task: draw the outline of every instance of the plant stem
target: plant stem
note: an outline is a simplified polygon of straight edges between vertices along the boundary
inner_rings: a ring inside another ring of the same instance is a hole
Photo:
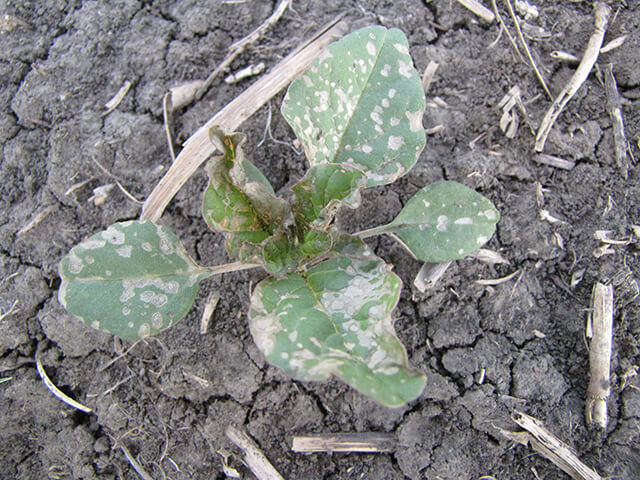
[[[390,224],[380,226],[371,228],[354,234],[355,236],[359,236],[362,239],[369,238],[369,237],[386,233],[390,230],[393,225]]]
[[[245,270],[262,266],[261,264],[248,263],[240,262],[235,262],[227,264],[203,267],[204,270],[209,272],[213,275]]]

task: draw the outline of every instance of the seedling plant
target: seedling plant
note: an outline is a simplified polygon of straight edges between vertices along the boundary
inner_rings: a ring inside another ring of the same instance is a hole
[[[406,351],[395,334],[392,315],[403,283],[386,262],[374,254],[363,238],[386,233],[401,243],[414,257],[425,262],[442,262],[461,258],[480,248],[491,236],[500,215],[489,200],[459,183],[445,181],[429,185],[416,193],[391,223],[354,234],[342,233],[332,224],[339,207],[359,207],[363,189],[391,183],[412,169],[426,143],[422,120],[425,109],[424,91],[409,54],[407,39],[401,31],[377,26],[360,29],[328,47],[328,52],[290,85],[282,106],[282,113],[304,147],[310,169],[284,196],[277,196],[268,180],[243,154],[244,135],[214,128],[209,135],[221,154],[208,161],[209,184],[204,193],[203,216],[210,228],[225,235],[225,250],[235,262],[211,267],[197,265],[171,230],[151,222],[131,221],[116,223],[75,246],[60,264],[59,301],[68,311],[91,326],[129,341],[156,334],[178,322],[192,307],[200,281],[213,275],[261,266],[269,275],[252,290],[248,322],[254,341],[269,362],[299,380],[323,380],[333,375],[368,396],[387,406],[399,406],[420,396],[426,381],[424,373],[409,366]]]

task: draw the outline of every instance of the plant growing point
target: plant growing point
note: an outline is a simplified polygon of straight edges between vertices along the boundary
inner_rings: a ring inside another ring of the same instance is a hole
[[[424,373],[409,366],[406,352],[393,329],[393,313],[403,284],[387,264],[373,253],[363,239],[376,234],[388,234],[401,243],[415,258],[427,262],[443,262],[461,258],[480,248],[492,235],[500,215],[489,200],[456,182],[439,182],[417,191],[391,223],[354,234],[339,232],[332,222],[340,207],[358,208],[362,189],[391,183],[414,167],[426,140],[422,122],[426,102],[420,79],[412,63],[406,36],[397,29],[370,27],[356,31],[328,47],[328,52],[289,86],[281,111],[302,144],[310,167],[305,176],[281,197],[277,195],[265,175],[243,155],[244,135],[213,128],[209,135],[221,154],[208,162],[209,184],[203,197],[203,216],[210,229],[225,235],[225,248],[233,263],[211,267],[199,266],[187,253],[177,237],[165,227],[149,222],[132,221],[117,223],[75,246],[60,264],[60,304],[90,326],[132,340],[159,333],[183,318],[192,306],[200,281],[212,275],[261,266],[269,275],[252,291],[248,325],[255,342],[268,361],[299,380],[322,380],[334,375],[364,394],[388,406],[399,406],[420,396],[426,381]]]

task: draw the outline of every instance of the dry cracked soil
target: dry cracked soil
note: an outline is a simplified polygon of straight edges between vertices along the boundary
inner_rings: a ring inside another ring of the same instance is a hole
[[[610,1],[612,16],[604,42],[626,35],[625,43],[598,58],[601,73],[612,63],[621,97],[630,157],[627,180],[616,162],[613,132],[602,77],[593,72],[558,118],[544,152],[574,163],[569,170],[541,164],[533,151],[534,133],[550,104],[531,66],[520,58],[496,22],[488,24],[453,0],[360,0],[293,1],[291,9],[253,46],[231,63],[233,72],[258,61],[271,68],[302,40],[342,11],[353,29],[375,23],[405,31],[419,72],[433,60],[440,65],[428,92],[424,127],[431,130],[417,167],[393,185],[368,191],[362,209],[340,213],[339,224],[351,233],[391,219],[416,190],[440,179],[456,180],[474,188],[493,201],[503,216],[488,246],[510,263],[492,264],[469,258],[453,263],[435,286],[421,294],[412,284],[420,265],[387,237],[370,242],[378,254],[394,265],[405,284],[394,323],[412,364],[428,373],[428,386],[417,400],[399,410],[382,407],[335,381],[295,382],[267,363],[253,344],[246,321],[249,287],[264,276],[256,270],[216,277],[202,285],[193,311],[177,326],[131,348],[88,328],[65,312],[57,301],[58,261],[74,244],[114,222],[138,217],[141,206],[114,187],[102,203],[92,200],[96,188],[119,181],[135,198],[145,199],[171,163],[163,126],[162,97],[170,87],[205,77],[225,57],[228,47],[265,21],[279,2],[202,0],[20,1],[0,1],[0,269],[0,479],[138,479],[120,446],[126,447],[153,479],[225,479],[218,450],[235,451],[223,433],[229,423],[244,427],[286,479],[433,479],[564,480],[570,478],[546,459],[502,437],[500,429],[519,430],[510,417],[515,410],[533,415],[603,477],[631,480],[640,478],[640,318],[637,281],[639,272],[640,174],[631,157],[640,158],[640,8],[636,0]],[[539,16],[521,21],[536,63],[556,96],[575,72],[576,65],[549,55],[555,50],[581,56],[594,27],[592,2],[531,0]],[[604,431],[586,427],[584,409],[589,370],[585,323],[595,282],[614,283],[615,309],[609,425]],[[290,146],[294,135],[278,113],[281,93],[241,126],[249,136],[247,152],[278,189],[286,188],[303,175],[306,160]],[[177,231],[191,254],[203,264],[227,262],[220,236],[207,230],[198,210],[207,177],[201,169],[179,192],[160,221]],[[291,436],[309,432],[391,432],[398,438],[395,453],[295,454],[290,449]],[[176,146],[252,83],[252,78],[230,86],[219,80],[198,103],[174,115]],[[518,85],[525,110],[514,138],[507,138],[500,128],[500,99]],[[47,390],[34,367],[37,354],[50,378],[64,393],[93,409],[86,414],[66,406]],[[199,334],[199,319],[211,291],[221,295],[207,334]],[[133,85],[116,109],[106,115],[104,104],[128,81]],[[504,0],[496,1],[510,33],[516,33]],[[602,229],[619,242],[607,246],[593,235]],[[476,280],[500,278],[516,272],[504,283],[481,285]],[[271,133],[259,148],[271,109]],[[229,461],[242,471],[237,454]]]

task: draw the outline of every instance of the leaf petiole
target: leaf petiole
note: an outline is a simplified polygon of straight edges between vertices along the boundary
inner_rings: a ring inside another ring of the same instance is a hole
[[[253,268],[262,267],[263,265],[256,263],[247,263],[238,261],[226,264],[220,265],[201,267],[205,272],[209,272],[211,275],[215,275],[232,272],[246,270]]]
[[[387,233],[392,230],[394,224],[388,224],[364,230],[352,235],[362,238],[360,239],[365,239],[374,236],[382,234]]]

